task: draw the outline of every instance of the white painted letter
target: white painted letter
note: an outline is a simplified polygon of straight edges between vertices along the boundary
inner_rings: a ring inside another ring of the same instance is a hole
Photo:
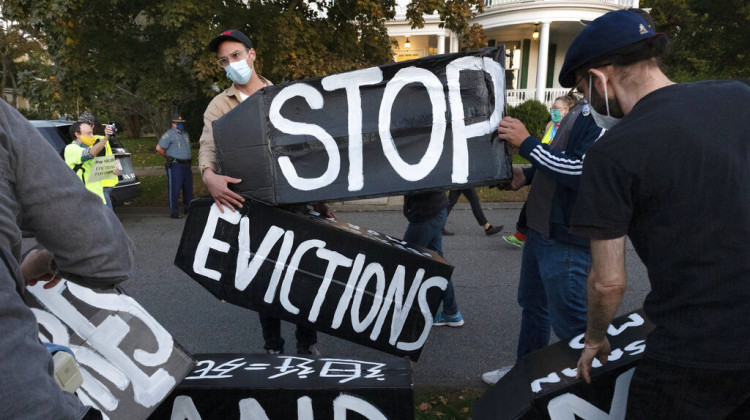
[[[501,65],[488,57],[462,57],[453,61],[446,66],[446,75],[449,91],[449,99],[451,110],[451,117],[453,141],[453,162],[452,183],[466,183],[468,179],[469,158],[468,153],[467,139],[484,135],[492,132],[498,126],[505,103],[505,97],[503,96],[505,80],[505,74]],[[490,75],[493,83],[495,108],[489,119],[466,126],[464,108],[462,100],[460,81],[460,74],[461,70],[482,71]]]
[[[349,162],[348,191],[358,191],[362,189],[364,184],[363,173],[362,140],[362,110],[360,90],[360,86],[376,84],[382,81],[382,71],[377,66],[365,69],[329,76],[322,79],[321,83],[324,89],[331,91],[342,88],[346,89],[348,108],[348,154]]]
[[[237,290],[244,291],[255,277],[258,271],[267,258],[269,253],[284,233],[284,230],[276,226],[271,226],[256,252],[253,256],[250,249],[249,217],[241,217],[238,244],[238,252],[235,276],[235,287]]]
[[[383,300],[383,295],[385,287],[385,274],[382,266],[378,263],[370,263],[364,270],[362,275],[357,285],[351,310],[351,318],[353,329],[358,333],[364,331],[373,321],[377,315]],[[360,308],[363,296],[366,291],[366,287],[370,280],[374,275],[376,278],[376,291],[373,297],[373,301],[372,306],[365,319],[360,321]]]
[[[220,252],[224,253],[228,252],[230,247],[228,243],[215,239],[214,235],[218,221],[221,218],[233,224],[237,224],[240,220],[240,216],[239,212],[230,211],[222,213],[219,211],[218,206],[214,203],[211,207],[210,212],[201,239],[197,245],[193,267],[194,272],[217,281],[221,278],[221,272],[205,267],[210,249],[214,249]]]
[[[282,89],[272,100],[269,110],[269,118],[272,124],[280,131],[287,134],[313,136],[323,144],[329,158],[327,169],[322,175],[316,178],[305,178],[299,177],[288,156],[280,156],[278,160],[281,171],[291,186],[299,190],[306,191],[313,190],[324,187],[332,183],[338,175],[340,168],[340,157],[336,141],[319,125],[291,121],[280,115],[281,108],[286,101],[297,96],[303,97],[311,109],[322,109],[324,102],[323,96],[312,86],[302,83],[297,83]]]
[[[308,240],[301,243],[297,248],[291,259],[281,287],[280,298],[282,305],[287,311],[293,314],[299,314],[299,309],[292,304],[289,299],[289,293],[290,293],[294,275],[299,265],[300,261],[306,252],[314,248],[325,248],[325,242],[318,240]]]
[[[320,309],[325,299],[326,292],[327,292],[335,271],[338,266],[349,267],[352,265],[352,260],[337,252],[321,248],[315,254],[321,259],[328,260],[328,265],[320,287],[316,296],[309,314],[308,319],[311,322],[316,322]]]
[[[384,91],[379,114],[379,131],[384,154],[395,170],[402,178],[408,181],[418,181],[424,178],[435,168],[442,153],[446,127],[446,107],[442,83],[433,73],[425,69],[409,67],[399,70],[396,74],[388,83]],[[403,87],[411,83],[422,83],[427,90],[432,107],[433,125],[429,144],[425,153],[419,163],[412,165],[404,161],[399,154],[391,134],[391,111],[397,95]]]
[[[430,278],[423,283],[420,288],[418,298],[420,310],[422,313],[425,321],[425,325],[421,335],[415,342],[410,343],[402,342],[397,342],[396,347],[401,350],[409,351],[421,348],[424,344],[431,328],[433,319],[426,296],[428,290],[433,287],[437,287],[444,291],[447,288],[448,280],[442,277],[436,276]]]
[[[348,307],[355,290],[355,285],[364,265],[365,257],[363,254],[358,254],[354,261],[353,267],[352,269],[344,291],[339,301],[331,327],[335,329],[339,328],[343,320],[344,315]]]
[[[351,395],[341,394],[333,401],[334,420],[346,420],[347,416],[346,411],[352,411],[361,415],[369,420],[388,420],[376,407],[366,401]]]

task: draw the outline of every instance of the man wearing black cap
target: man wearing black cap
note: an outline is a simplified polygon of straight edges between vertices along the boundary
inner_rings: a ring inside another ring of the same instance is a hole
[[[230,29],[223,32],[209,43],[208,50],[217,54],[217,64],[225,70],[228,78],[233,82],[231,86],[215,97],[208,106],[204,114],[204,126],[200,141],[199,166],[203,179],[220,210],[225,206],[232,210],[236,207],[242,207],[243,197],[228,188],[228,184],[241,182],[241,180],[217,173],[217,162],[212,127],[212,123],[238,105],[245,99],[261,88],[272,84],[255,71],[256,52],[249,37],[239,31]]]
[[[229,184],[242,182],[241,180],[217,173],[217,160],[212,129],[212,123],[238,105],[244,100],[261,88],[271,85],[269,81],[255,71],[256,54],[249,37],[237,30],[226,30],[210,42],[208,48],[217,54],[217,64],[224,68],[229,79],[233,82],[231,86],[217,96],[211,101],[204,114],[204,126],[200,141],[199,164],[203,179],[221,212],[224,205],[232,212],[236,207],[241,208],[244,198],[229,188]],[[259,313],[265,343],[264,348],[268,354],[284,353],[284,340],[281,335],[281,325],[279,319]],[[316,346],[317,334],[315,329],[299,324],[295,333],[297,341],[297,353],[304,355],[319,355],[320,353]],[[314,209],[326,217],[332,218],[333,214],[327,204],[315,204]]]
[[[750,228],[750,120],[741,114],[750,102],[750,87],[747,82],[720,81],[674,84],[659,69],[659,58],[666,48],[666,36],[654,33],[643,19],[633,12],[622,10],[606,14],[590,23],[569,46],[559,80],[562,86],[576,86],[589,97],[592,110],[611,129],[587,152],[571,232],[591,238],[592,267],[588,282],[588,322],[584,349],[578,364],[578,375],[590,383],[594,357],[605,363],[611,351],[606,332],[621,303],[626,288],[625,253],[626,234],[648,270],[651,289],[643,308],[656,327],[646,340],[646,349],[631,379],[627,408],[627,418],[750,418],[750,322]]]
[[[184,120],[179,114],[173,114],[171,121],[171,128],[162,135],[156,147],[156,151],[166,158],[165,166],[168,177],[168,189],[170,213],[172,218],[182,218],[179,209],[179,195],[182,190],[184,212],[187,213],[193,197],[193,183],[191,166],[192,160],[192,155],[189,137],[183,126]]]

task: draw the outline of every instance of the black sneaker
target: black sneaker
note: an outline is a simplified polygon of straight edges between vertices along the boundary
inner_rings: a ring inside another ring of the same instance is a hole
[[[178,213],[176,214],[171,214],[170,217],[174,219],[181,219],[183,216]]]
[[[503,225],[497,226],[490,225],[486,230],[485,228],[485,234],[489,236],[489,235],[493,235],[502,231],[504,227]]]
[[[265,349],[266,353],[270,355],[276,355],[283,354],[283,350],[281,350]]]

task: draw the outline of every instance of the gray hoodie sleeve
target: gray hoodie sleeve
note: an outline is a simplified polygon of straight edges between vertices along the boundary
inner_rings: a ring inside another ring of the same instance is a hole
[[[37,130],[13,109],[3,102],[0,117],[0,144],[8,153],[7,176],[13,179],[12,188],[17,208],[15,224],[34,235],[39,243],[55,255],[54,261],[63,278],[88,287],[110,288],[127,278],[133,272],[134,246],[114,213],[95,195],[89,192]]]

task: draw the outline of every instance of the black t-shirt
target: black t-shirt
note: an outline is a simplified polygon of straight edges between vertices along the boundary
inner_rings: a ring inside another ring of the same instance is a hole
[[[408,194],[404,196],[403,213],[409,222],[414,223],[421,223],[434,217],[444,209],[448,207],[449,203],[448,199],[444,191],[431,192],[414,194]]]
[[[688,366],[723,369],[750,369],[750,196],[750,87],[747,83],[732,81],[707,81],[667,86],[642,98],[622,121],[600,139],[587,153],[571,228],[574,234],[600,239],[610,239],[628,235],[647,269],[652,289],[644,303],[645,312],[658,328],[648,337],[646,353],[658,359]]]

